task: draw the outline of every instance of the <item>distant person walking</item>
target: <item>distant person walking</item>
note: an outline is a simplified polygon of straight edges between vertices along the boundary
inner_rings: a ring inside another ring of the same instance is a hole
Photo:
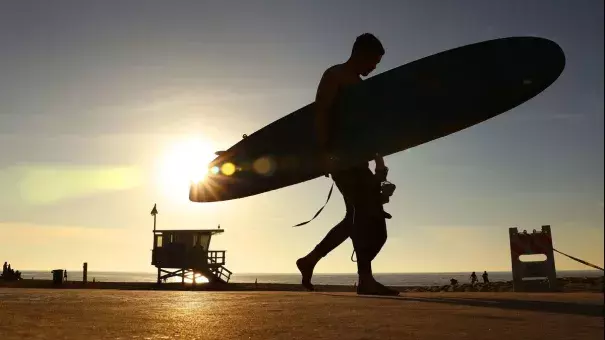
[[[474,285],[478,280],[477,276],[475,272],[472,272],[471,276],[470,274],[471,284],[472,285]]]
[[[67,270],[64,270],[64,274],[63,277],[65,282],[67,282]]]
[[[486,284],[490,283],[489,282],[488,274],[485,270],[483,274],[482,273],[483,282]]]

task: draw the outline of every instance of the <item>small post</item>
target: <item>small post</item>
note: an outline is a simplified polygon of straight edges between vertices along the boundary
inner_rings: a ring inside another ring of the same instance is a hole
[[[83,265],[83,283],[86,284],[87,282],[87,272],[88,266],[87,262],[84,262]]]

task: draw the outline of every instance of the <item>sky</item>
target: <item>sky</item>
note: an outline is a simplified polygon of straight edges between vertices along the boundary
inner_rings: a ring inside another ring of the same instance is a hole
[[[509,36],[539,36],[558,42],[567,56],[566,70],[554,84],[532,100],[493,119],[460,132],[386,158],[390,179],[398,188],[385,209],[394,215],[388,222],[388,241],[374,262],[374,272],[439,272],[511,270],[508,227],[532,230],[551,224],[555,248],[603,267],[604,257],[604,207],[603,2],[599,0],[483,1],[259,1],[20,1],[2,1],[0,12],[0,259],[22,270],[78,269],[87,261],[91,271],[153,271],[151,260],[153,218],[149,214],[156,202],[158,229],[210,229],[219,225],[226,231],[212,240],[211,249],[227,251],[227,267],[235,273],[295,273],[295,260],[309,252],[344,215],[342,196],[337,191],[322,214],[310,224],[295,229],[291,226],[310,218],[323,203],[332,182],[324,177],[272,192],[232,201],[205,204],[188,202],[188,181],[192,167],[202,168],[214,151],[227,149],[241,138],[313,101],[319,79],[326,68],[347,59],[356,36],[370,31],[380,38],[387,51],[375,74],[441,51],[471,43]],[[353,273],[357,267],[349,259],[353,247],[349,239],[316,266],[316,273]],[[556,269],[590,269],[556,254]]]

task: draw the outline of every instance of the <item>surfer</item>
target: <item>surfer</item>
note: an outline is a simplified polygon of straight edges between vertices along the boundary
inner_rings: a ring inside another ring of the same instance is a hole
[[[297,260],[296,264],[302,275],[302,285],[309,290],[314,290],[311,280],[314,268],[319,261],[348,238],[351,237],[357,257],[359,282],[357,286],[357,293],[371,295],[398,295],[399,292],[388,288],[375,280],[372,272],[371,263],[387,240],[385,217],[380,196],[380,182],[376,178],[380,172],[384,173],[384,161],[381,156],[376,155],[376,177],[369,168],[369,162],[365,161],[344,170],[332,171],[335,161],[330,155],[330,138],[336,124],[331,115],[336,98],[344,87],[361,82],[361,76],[368,76],[377,66],[385,52],[381,43],[373,34],[365,33],[356,38],[349,59],[344,63],[332,66],[325,71],[318,86],[315,102],[319,142],[324,152],[326,173],[331,175],[345,202],[346,214],[342,221],[332,228],[320,243],[307,255]]]

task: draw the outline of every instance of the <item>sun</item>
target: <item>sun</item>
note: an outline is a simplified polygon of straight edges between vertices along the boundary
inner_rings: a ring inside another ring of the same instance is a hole
[[[169,146],[161,159],[159,166],[159,181],[164,192],[174,197],[183,196],[187,197],[190,184],[204,180],[208,170],[207,166],[215,157],[211,144],[206,140],[200,137],[190,137],[175,142]]]

